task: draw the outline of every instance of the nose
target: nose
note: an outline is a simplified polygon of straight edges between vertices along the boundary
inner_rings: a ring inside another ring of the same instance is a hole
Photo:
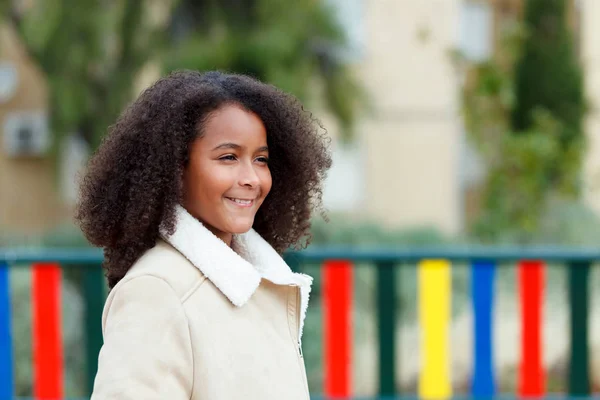
[[[242,167],[240,172],[239,183],[242,186],[253,188],[257,187],[259,185],[260,181],[259,177],[252,163],[244,163]]]

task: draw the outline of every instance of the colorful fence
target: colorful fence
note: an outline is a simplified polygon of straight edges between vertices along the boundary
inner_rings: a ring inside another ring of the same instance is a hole
[[[350,323],[353,264],[361,262],[375,263],[377,271],[377,325],[379,336],[379,397],[399,396],[395,375],[398,368],[395,357],[396,351],[395,321],[398,316],[396,308],[396,271],[405,264],[418,265],[418,317],[423,330],[420,349],[422,366],[419,378],[418,397],[425,399],[444,399],[452,396],[449,351],[450,307],[452,298],[451,277],[452,263],[468,263],[471,271],[471,292],[474,318],[473,329],[473,369],[470,395],[475,398],[490,398],[498,395],[492,348],[496,268],[516,263],[518,270],[518,280],[521,328],[521,360],[518,375],[518,397],[541,397],[545,395],[544,371],[542,365],[542,304],[546,263],[561,263],[568,269],[568,280],[571,342],[568,381],[568,391],[571,396],[589,396],[591,391],[588,340],[588,316],[589,312],[588,279],[592,263],[600,261],[600,250],[584,249],[550,248],[507,249],[482,247],[465,249],[435,249],[379,251],[336,249],[305,251],[288,256],[289,264],[298,267],[304,263],[322,263],[323,270],[325,365],[325,382],[324,393],[325,397],[346,398],[351,397],[351,350]]]
[[[31,266],[32,276],[31,294],[32,302],[32,351],[33,375],[32,383],[34,399],[64,399],[64,353],[69,350],[63,348],[61,306],[62,276],[63,268],[73,267],[84,268],[82,281],[85,304],[85,328],[87,372],[87,386],[91,389],[97,366],[97,355],[102,344],[101,329],[101,317],[105,295],[105,283],[101,268],[102,254],[96,251],[67,250],[61,251],[46,250],[42,251],[7,251],[0,249],[0,399],[14,399],[13,342],[11,331],[11,312],[9,279],[9,267]]]
[[[576,396],[590,395],[590,382],[588,336],[588,277],[592,263],[600,260],[600,251],[595,250],[546,248],[534,249],[512,249],[483,248],[459,250],[446,249],[374,251],[341,248],[337,249],[316,249],[285,255],[292,268],[299,269],[305,263],[322,263],[322,277],[324,310],[324,349],[325,381],[323,393],[326,397],[350,397],[352,356],[351,317],[354,262],[374,262],[377,270],[377,302],[379,341],[379,396],[384,397],[399,395],[395,379],[398,366],[395,359],[396,271],[404,263],[418,264],[419,320],[423,329],[421,347],[422,369],[420,373],[418,396],[425,399],[443,399],[453,396],[450,380],[448,337],[452,296],[451,271],[453,262],[469,262],[471,267],[471,292],[474,315],[474,365],[471,393],[474,397],[491,397],[497,395],[492,347],[494,288],[497,267],[509,262],[517,262],[522,337],[518,395],[537,397],[544,395],[545,391],[541,341],[542,303],[546,262],[563,262],[569,270],[569,286],[571,349],[569,376],[569,394]],[[64,268],[75,265],[82,269],[85,298],[85,332],[88,366],[88,387],[91,388],[97,365],[97,355],[102,342],[100,326],[105,284],[100,267],[101,253],[94,251],[4,251],[0,249],[0,399],[14,398],[13,340],[11,333],[9,267],[21,265],[32,265],[33,371],[34,398],[59,399],[64,397],[64,350],[62,340],[60,307],[61,291],[61,274]]]

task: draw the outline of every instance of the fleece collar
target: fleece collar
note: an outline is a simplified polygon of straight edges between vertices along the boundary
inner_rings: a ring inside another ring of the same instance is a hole
[[[241,307],[246,304],[259,286],[261,279],[266,279],[278,285],[291,285],[300,287],[301,299],[300,337],[303,328],[312,281],[312,277],[304,274],[294,273],[277,252],[256,232],[252,229],[246,233],[233,236],[231,247],[218,238],[185,210],[182,206],[178,205],[176,209],[176,224],[174,233],[170,236],[161,228],[161,236],[181,253],[196,267],[236,306]]]

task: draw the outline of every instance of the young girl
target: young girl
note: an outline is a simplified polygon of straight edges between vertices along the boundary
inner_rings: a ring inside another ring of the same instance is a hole
[[[91,160],[81,185],[81,196],[76,217],[89,242],[104,249],[106,274],[111,291],[105,305],[102,322],[104,339],[92,399],[157,399],[230,400],[234,399],[279,400],[309,399],[309,393],[301,347],[302,330],[312,278],[292,272],[280,256],[288,247],[307,244],[312,209],[320,206],[323,178],[331,163],[326,138],[317,123],[297,100],[275,88],[248,77],[215,72],[201,73],[184,71],[165,77],[146,90],[120,117]]]

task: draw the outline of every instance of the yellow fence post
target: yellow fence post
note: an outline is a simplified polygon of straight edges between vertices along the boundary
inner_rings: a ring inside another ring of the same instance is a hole
[[[440,260],[425,260],[419,263],[419,314],[421,333],[421,372],[419,382],[419,395],[422,399],[441,400],[451,397],[452,392],[449,369],[450,358],[449,349],[449,326],[451,314],[451,266],[448,261]]]

